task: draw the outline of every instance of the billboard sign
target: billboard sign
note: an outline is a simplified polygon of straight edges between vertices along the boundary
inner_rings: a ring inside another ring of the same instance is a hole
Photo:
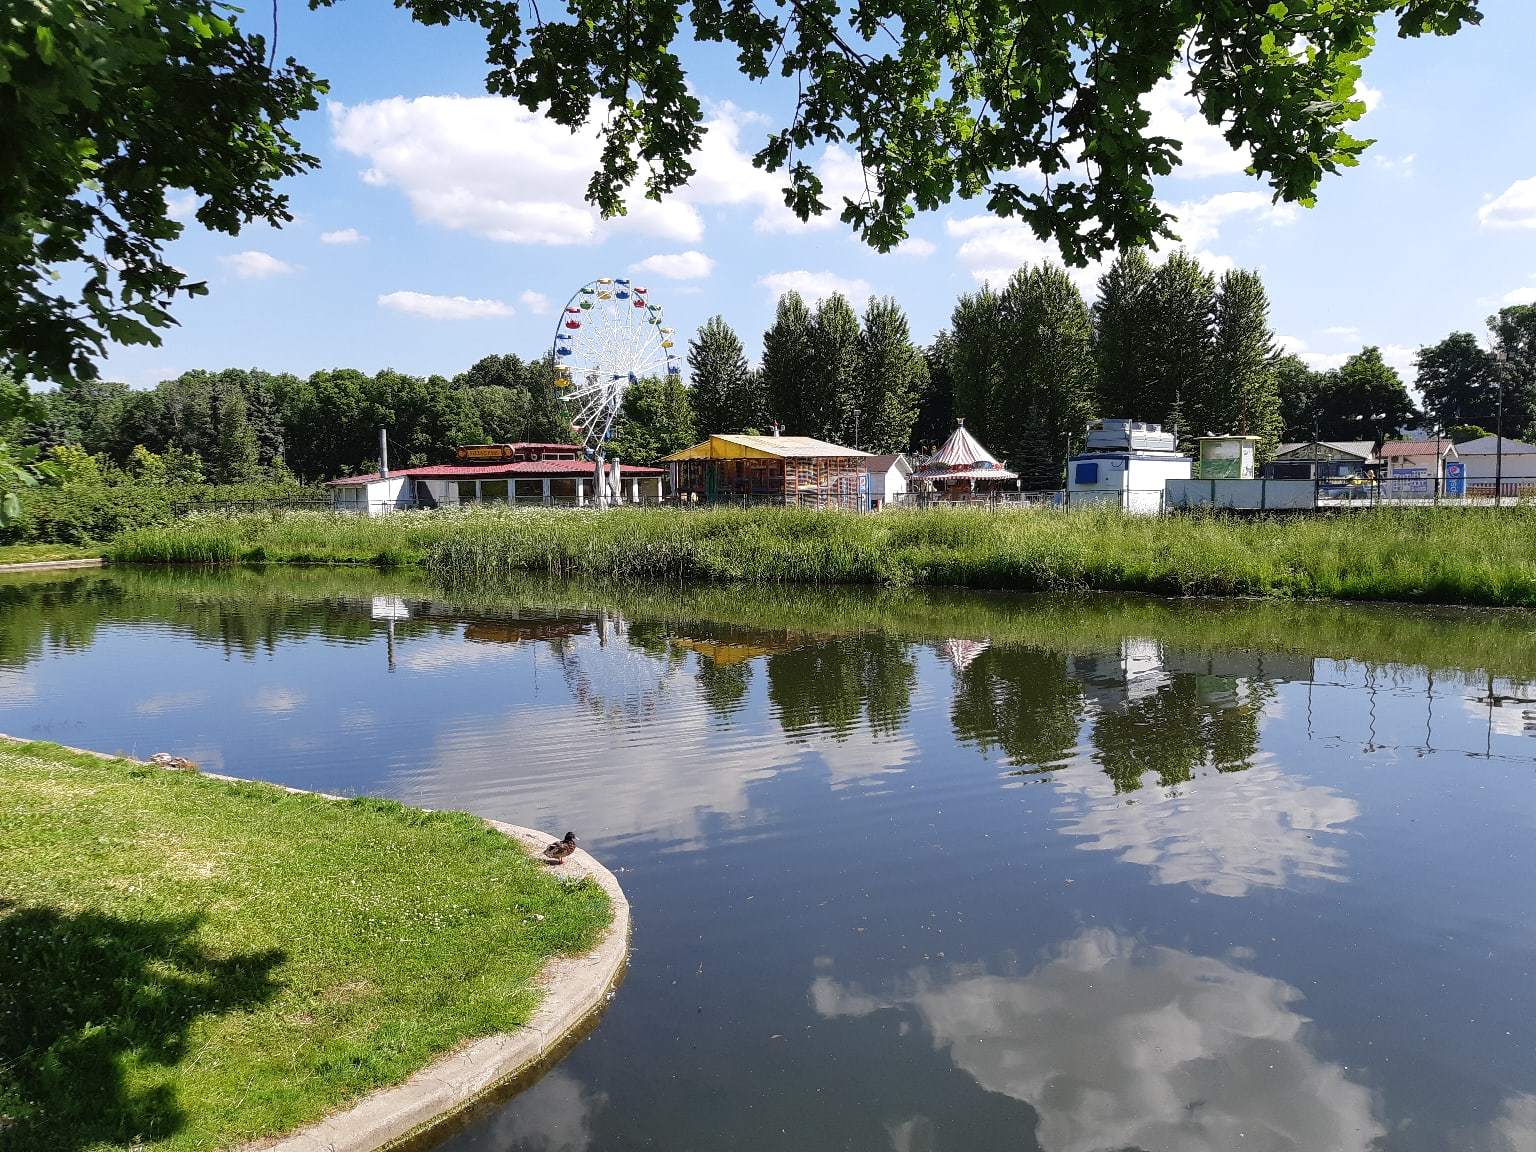
[[[1466,487],[1465,464],[1461,461],[1446,461],[1444,466],[1445,488],[1445,496],[1459,498],[1466,496]]]

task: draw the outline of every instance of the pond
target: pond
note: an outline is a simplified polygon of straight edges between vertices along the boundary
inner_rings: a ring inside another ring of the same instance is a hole
[[[438,589],[421,577],[322,571],[200,573],[117,570],[0,582],[0,732],[144,756],[166,749],[215,770],[326,791],[376,794],[577,834],[622,880],[635,910],[629,976],[598,1028],[547,1076],[443,1140],[453,1152],[604,1149],[989,1149],[1530,1150],[1536,1132],[1536,621],[1531,616],[1380,608],[758,589],[614,589],[533,582],[495,589]]]

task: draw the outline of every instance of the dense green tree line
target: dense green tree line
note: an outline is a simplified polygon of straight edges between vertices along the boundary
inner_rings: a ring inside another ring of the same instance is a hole
[[[811,304],[794,292],[780,297],[756,368],[725,318],[710,318],[689,341],[690,380],[648,379],[629,389],[608,451],[634,464],[649,464],[713,431],[766,431],[772,425],[877,452],[928,452],[950,433],[958,416],[1032,488],[1053,488],[1090,419],[1114,415],[1175,427],[1186,444],[1208,432],[1259,435],[1267,453],[1282,439],[1383,440],[1422,420],[1406,385],[1376,347],[1366,347],[1335,369],[1320,372],[1276,348],[1265,287],[1257,273],[1234,269],[1216,277],[1182,250],[1155,264],[1143,251],[1117,257],[1101,278],[1091,304],[1065,269],[1049,264],[1021,268],[1001,287],[986,286],[957,300],[948,325],[925,349],[914,342],[903,310],[891,298],[870,298],[861,315],[840,295]],[[134,476],[172,475],[220,485],[271,477],[315,481],[374,467],[379,426],[388,428],[397,464],[442,462],[462,443],[571,438],[547,362],[509,355],[488,356],[453,378],[333,369],[298,376],[239,369],[188,372],[147,391],[101,380],[73,380],[16,408],[0,438],[55,457],[66,444]],[[1506,435],[1536,435],[1536,306],[1513,306],[1489,318],[1488,348],[1463,331],[1418,351],[1417,380],[1428,421],[1475,436],[1497,424],[1500,379]],[[70,475],[82,476],[79,459],[61,458]]]
[[[37,409],[18,439],[55,455],[65,445],[76,446],[110,466],[129,469],[137,449],[178,462],[183,474],[214,485],[291,475],[307,482],[371,469],[377,461],[377,428],[387,427],[397,464],[450,460],[455,445],[487,441],[565,439],[570,432],[553,396],[553,377],[546,363],[504,355],[486,357],[455,378],[412,376],[388,370],[371,375],[352,369],[319,370],[306,378],[251,369],[188,372],[148,390],[135,390],[120,382],[68,380],[57,391],[37,395]]]

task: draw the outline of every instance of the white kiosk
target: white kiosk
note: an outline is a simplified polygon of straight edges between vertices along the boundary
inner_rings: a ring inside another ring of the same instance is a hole
[[[1157,425],[1121,419],[1106,419],[1090,424],[1083,452],[1068,459],[1066,505],[1112,504],[1131,514],[1157,515],[1165,506],[1165,482],[1171,479],[1188,479],[1192,473],[1192,459],[1177,452],[1177,438]]]

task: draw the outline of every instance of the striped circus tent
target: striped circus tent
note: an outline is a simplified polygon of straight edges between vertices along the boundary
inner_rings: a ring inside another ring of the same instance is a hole
[[[1007,469],[1004,462],[997,459],[965,428],[961,418],[955,430],[935,454],[923,461],[913,474],[913,480],[926,480],[944,484],[960,481],[983,480],[1005,481],[1017,479],[1017,474]]]

